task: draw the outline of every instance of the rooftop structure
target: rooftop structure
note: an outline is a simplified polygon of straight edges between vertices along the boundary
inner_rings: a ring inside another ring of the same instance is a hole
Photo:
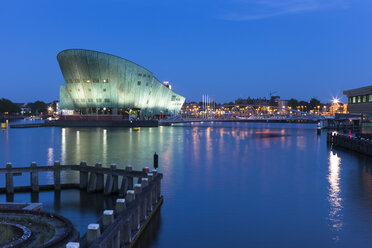
[[[372,86],[368,86],[366,87],[358,88],[344,91],[343,94],[347,96],[348,98],[348,109],[349,113],[356,114],[364,114],[368,115],[372,114]]]

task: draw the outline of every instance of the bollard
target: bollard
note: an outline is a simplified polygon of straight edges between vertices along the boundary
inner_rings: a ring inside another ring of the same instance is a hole
[[[96,191],[101,192],[104,190],[104,174],[100,172],[98,173],[97,171],[96,175],[97,179]],[[95,168],[102,168],[102,164],[100,163],[96,163]]]
[[[37,192],[39,191],[38,176],[37,166],[36,162],[32,162],[31,165],[31,169],[30,176],[31,186],[32,192]]]
[[[125,169],[127,171],[132,171],[132,165],[127,165]]]
[[[114,211],[112,210],[105,210],[103,213],[102,223],[105,230],[105,228],[106,228],[114,222]]]
[[[133,190],[127,190],[126,196],[126,200],[125,198],[126,202],[127,202],[129,203],[135,199],[135,191]]]
[[[61,185],[60,168],[60,163],[59,161],[55,161],[54,164],[54,189],[57,190],[61,190]]]
[[[66,248],[80,248],[80,243],[76,242],[69,242],[66,244]]]
[[[6,163],[6,169],[10,170],[6,173],[6,193],[9,194],[13,194],[14,192],[14,191],[13,174],[11,173],[12,165],[10,162]]]
[[[154,159],[154,168],[157,169],[158,167],[158,155],[155,151],[154,157],[153,155]]]
[[[141,193],[142,191],[142,185],[140,184],[135,184],[134,187],[134,191],[136,195]]]
[[[80,176],[80,189],[87,189],[88,181],[88,171],[84,171],[84,170],[87,166],[87,165],[86,161],[81,161],[80,164],[81,167],[84,167],[79,170]]]
[[[90,244],[100,237],[101,233],[100,232],[100,225],[98,224],[90,224],[89,223],[88,228],[86,235],[87,240],[88,244]]]
[[[148,186],[148,178],[142,178],[142,179],[141,183],[142,187],[143,188],[147,186]]]
[[[120,198],[116,200],[115,211],[118,215],[119,214],[125,210],[126,208],[126,203],[124,198]]]

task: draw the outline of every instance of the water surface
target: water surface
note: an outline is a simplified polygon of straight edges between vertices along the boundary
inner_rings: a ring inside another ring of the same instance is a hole
[[[9,129],[0,132],[0,163],[3,167],[8,160],[15,166],[25,166],[35,161],[40,165],[50,165],[57,159],[63,164],[73,164],[85,159],[90,165],[101,161],[105,167],[115,162],[121,168],[130,163],[136,169],[152,165],[153,152],[159,153],[160,170],[164,175],[162,186],[164,202],[151,236],[146,238],[145,246],[156,247],[317,247],[372,247],[372,188],[371,159],[352,153],[328,148],[324,136],[316,136],[316,125],[306,124],[234,123],[198,123],[155,128],[143,128],[138,132],[125,128],[61,128],[55,127],[24,129]],[[47,192],[39,194],[39,201],[45,203],[45,208],[65,215],[84,233],[88,224],[94,222],[104,208],[112,207],[112,199],[104,199],[77,191],[63,191],[59,197]],[[64,174],[62,180],[75,182],[78,178],[78,174]],[[14,201],[30,201],[30,194],[17,194]],[[53,183],[52,174],[45,173],[41,181]],[[19,185],[28,178],[20,177],[14,182]],[[1,195],[0,200],[6,199]]]

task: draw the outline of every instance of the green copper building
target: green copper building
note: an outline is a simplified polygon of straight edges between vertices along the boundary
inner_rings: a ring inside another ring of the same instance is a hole
[[[143,67],[125,59],[112,55],[95,51],[80,49],[69,49],[61,52],[56,56],[65,81],[67,86],[60,86],[60,109],[71,110],[83,114],[119,114],[128,113],[128,111],[136,111],[140,116],[145,117],[165,115],[173,115],[178,113],[185,100],[184,97],[172,91],[170,86],[162,83],[148,70]]]

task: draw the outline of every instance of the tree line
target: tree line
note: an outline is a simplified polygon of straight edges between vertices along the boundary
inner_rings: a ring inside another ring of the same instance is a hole
[[[3,114],[17,114],[21,112],[21,110],[22,104],[12,102],[11,100],[3,98],[1,98],[0,101],[0,113]],[[42,101],[34,101],[36,102],[31,102],[26,104],[24,107],[28,108],[32,112],[26,114],[34,114],[47,113],[48,108],[48,104]]]

